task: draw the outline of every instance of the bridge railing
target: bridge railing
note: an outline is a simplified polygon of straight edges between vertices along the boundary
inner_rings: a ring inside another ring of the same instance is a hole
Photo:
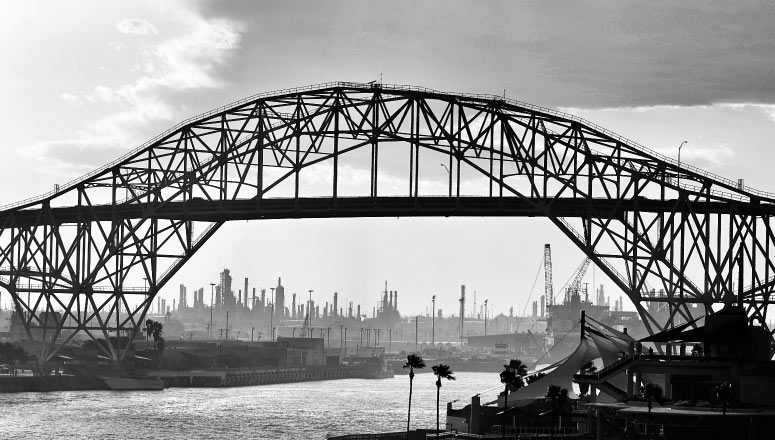
[[[447,95],[449,94],[425,87],[406,85],[391,85],[351,82],[328,82],[318,84],[259,93],[189,118],[182,121],[109,163],[68,182],[54,190],[46,193],[2,206],[0,210],[6,210],[34,203],[52,197],[77,185],[129,159],[150,146],[174,133],[183,127],[192,123],[257,100],[270,97],[338,87],[346,87],[359,89],[368,88],[378,88],[387,90],[412,91],[431,94]],[[633,147],[651,155],[655,158],[681,168],[687,169],[697,174],[725,184],[732,188],[738,188],[737,182],[685,163],[680,164],[675,160],[578,116],[552,109],[497,95],[485,94],[455,93],[454,96],[482,100],[503,102],[516,106],[577,122],[622,143]],[[775,200],[775,193],[767,192],[746,187],[738,192],[754,194],[760,197]]]

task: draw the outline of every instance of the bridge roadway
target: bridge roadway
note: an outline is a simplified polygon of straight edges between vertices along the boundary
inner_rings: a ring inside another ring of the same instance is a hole
[[[151,218],[213,222],[235,220],[299,218],[368,217],[438,217],[461,216],[479,217],[516,216],[530,217],[543,216],[568,217],[622,218],[625,212],[669,212],[682,208],[673,200],[656,200],[644,198],[625,199],[547,198],[487,197],[449,197],[445,196],[419,197],[336,197],[279,198],[208,201],[196,198],[185,202],[143,203],[136,202],[114,205],[79,206],[51,208],[50,214],[44,209],[25,209],[0,212],[0,226],[5,227],[21,227],[124,219]],[[732,205],[726,202],[691,202],[693,214],[718,214],[729,213],[733,206],[737,213],[755,215],[775,215],[775,205],[740,203]]]

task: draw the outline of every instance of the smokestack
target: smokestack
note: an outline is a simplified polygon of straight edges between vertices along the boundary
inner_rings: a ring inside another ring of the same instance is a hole
[[[606,300],[605,299],[604,288],[602,284],[601,283],[598,290],[597,301],[597,305],[601,306],[605,305]]]
[[[295,319],[297,314],[296,301],[296,295],[295,292],[292,296],[292,319]]]
[[[538,315],[538,303],[537,301],[533,301],[532,306],[532,313],[533,317],[537,317]]]
[[[540,298],[540,316],[543,317],[545,316],[545,303],[546,299],[545,295],[542,295]]]
[[[393,308],[393,291],[390,291],[389,305],[392,310]]]
[[[248,305],[248,292],[249,292],[248,288],[249,286],[248,279],[246,276],[244,279],[244,302],[243,304],[246,308]]]
[[[266,289],[262,288],[261,291],[261,301],[262,307],[265,307],[266,305],[266,301],[265,303],[266,297]]]
[[[361,319],[361,308],[360,303],[357,307],[357,320],[360,321]]]
[[[334,292],[333,307],[333,314],[336,315],[339,313],[338,302],[338,293],[336,292]]]
[[[251,308],[255,308],[256,302],[256,289],[257,288],[253,287],[252,292],[252,301]]]
[[[398,290],[394,291],[394,309],[397,310],[397,306]]]

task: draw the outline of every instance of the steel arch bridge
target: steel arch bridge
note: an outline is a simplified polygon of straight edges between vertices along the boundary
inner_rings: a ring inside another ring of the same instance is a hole
[[[29,339],[41,340],[41,362],[47,362],[80,331],[95,339],[118,335],[136,336],[157,291],[230,219],[398,216],[535,216],[548,218],[630,297],[652,333],[691,318],[691,304],[699,304],[710,314],[715,304],[743,303],[751,320],[764,326],[775,283],[775,267],[770,256],[775,240],[771,219],[775,212],[775,194],[761,192],[665,157],[580,118],[498,96],[451,94],[417,87],[352,83],[330,83],[257,95],[185,121],[115,161],[48,194],[0,209],[0,285],[10,292]],[[119,368],[128,351],[120,343],[101,347]],[[657,302],[666,313],[661,319],[648,310]]]

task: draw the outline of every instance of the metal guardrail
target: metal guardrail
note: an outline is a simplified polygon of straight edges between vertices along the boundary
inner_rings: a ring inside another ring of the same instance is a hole
[[[171,135],[187,125],[258,100],[265,98],[333,88],[343,88],[362,89],[371,88],[389,91],[408,91],[459,98],[507,103],[514,106],[576,122],[612,139],[648,154],[655,158],[705,177],[725,184],[733,188],[738,187],[737,182],[685,163],[680,164],[675,160],[578,116],[552,109],[509,98],[489,94],[447,93],[424,87],[407,85],[381,84],[350,82],[327,82],[318,84],[259,93],[189,118],[178,123],[115,160],[84,175],[70,181],[49,192],[0,207],[0,211],[37,202],[66,191],[79,184],[133,157],[152,145]],[[775,194],[746,187],[742,191],[775,201]]]
[[[737,359],[734,355],[724,354],[711,355],[705,354],[686,355],[664,354],[641,354],[629,355],[629,354],[593,373],[589,373],[575,374],[574,377],[577,378],[593,379],[598,381],[602,379],[610,373],[618,370],[621,366],[637,360],[650,361],[681,361],[702,362],[706,363],[711,362],[731,362]]]
[[[477,440],[475,439],[494,438],[500,438],[499,436],[489,435],[481,435],[468,433],[446,432],[441,432],[437,434],[433,433],[426,434],[426,440],[439,439],[461,439],[466,440],[470,439]]]
[[[633,357],[628,355],[624,357],[619,359],[614,362],[593,373],[583,374],[579,374],[573,375],[582,378],[593,378],[598,381],[602,378],[610,373],[615,371],[619,369],[622,365],[632,363]]]
[[[390,439],[403,440],[407,434],[405,430],[401,432],[397,432],[366,434],[356,434],[333,436],[327,436],[326,438],[330,440],[379,440]]]
[[[569,435],[578,434],[577,428],[573,427],[562,428],[556,427],[521,426],[506,426],[505,433],[507,436],[522,435]],[[503,425],[492,425],[492,432],[495,434],[503,434]]]

